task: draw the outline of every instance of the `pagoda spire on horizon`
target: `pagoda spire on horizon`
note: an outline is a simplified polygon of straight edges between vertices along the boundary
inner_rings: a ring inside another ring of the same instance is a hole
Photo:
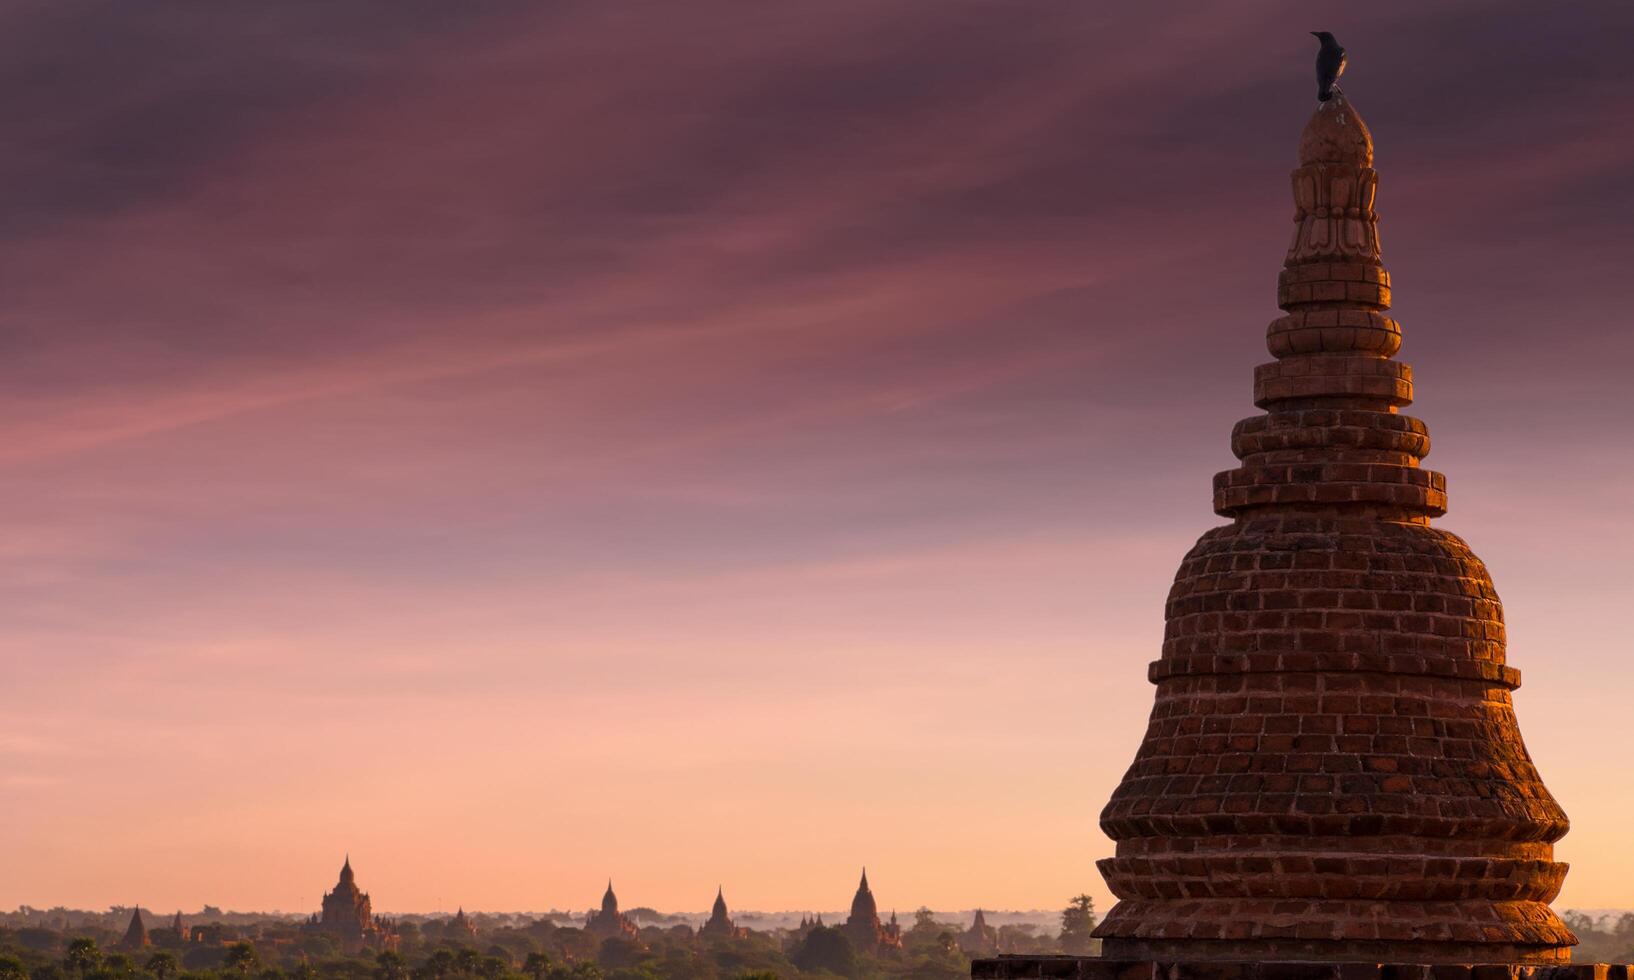
[[[363,948],[377,949],[393,947],[398,940],[389,923],[378,922],[372,911],[370,896],[359,888],[347,852],[334,889],[323,894],[321,901],[321,912],[307,924],[310,928],[337,936],[344,950],[353,951]]]
[[[119,945],[121,949],[130,950],[139,950],[149,945],[150,939],[139,905],[133,906],[133,913],[126,931]]]
[[[718,885],[717,894],[712,906],[710,915],[699,930],[700,935],[709,936],[743,937],[747,935],[747,930],[737,927],[730,917],[729,910],[725,900],[723,885]]]
[[[842,927],[858,950],[875,950],[885,948],[901,948],[900,931],[894,923],[888,924],[882,922],[878,913],[876,900],[871,891],[867,877],[866,867],[863,867],[859,884],[854,896],[849,915]]]
[[[1486,568],[1461,539],[1429,524],[1447,510],[1445,479],[1419,465],[1430,449],[1427,426],[1398,411],[1413,401],[1412,371],[1397,360],[1401,328],[1390,316],[1391,279],[1380,263],[1372,134],[1343,93],[1335,91],[1306,124],[1292,178],[1296,227],[1277,286],[1282,315],[1267,328],[1267,346],[1275,359],[1254,372],[1254,403],[1266,413],[1236,423],[1230,444],[1241,465],[1214,478],[1214,510],[1233,522],[1206,532],[1183,561],[1168,596],[1162,657],[1149,667],[1157,696],[1142,746],[1100,818],[1117,851],[1098,865],[1118,901],[1095,932],[1114,959],[1456,963],[1562,963],[1576,939],[1549,907],[1567,871],[1552,855],[1569,822],[1540,779],[1521,739],[1510,698],[1520,674],[1506,664],[1502,608]]]
[[[584,927],[587,932],[603,936],[624,936],[633,938],[638,931],[634,923],[618,910],[618,902],[610,876],[599,909],[589,913]]]

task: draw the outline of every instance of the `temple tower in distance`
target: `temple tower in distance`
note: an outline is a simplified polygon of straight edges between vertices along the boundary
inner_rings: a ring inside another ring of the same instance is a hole
[[[365,948],[378,949],[395,948],[398,940],[394,924],[373,915],[370,896],[358,887],[347,854],[335,888],[323,895],[321,902],[321,916],[313,915],[304,926],[307,931],[326,934],[337,938],[344,952],[353,953]]]
[[[709,917],[699,930],[699,935],[706,937],[734,939],[748,937],[748,929],[737,927],[731,917],[724,896],[723,886],[719,888]]]
[[[957,943],[963,952],[972,957],[991,955],[998,949],[997,929],[987,924],[983,909],[977,908],[974,912],[973,920],[971,926],[957,937]]]
[[[856,950],[870,952],[902,948],[901,931],[894,912],[889,922],[882,923],[864,868],[847,920],[839,927],[846,935]]]
[[[1500,601],[1484,565],[1459,537],[1430,525],[1447,510],[1445,478],[1419,466],[1430,447],[1426,425],[1397,411],[1413,400],[1412,371],[1396,359],[1402,332],[1389,316],[1390,278],[1379,263],[1372,138],[1353,106],[1339,93],[1320,107],[1304,130],[1293,180],[1296,231],[1277,285],[1282,315],[1267,330],[1272,362],[1255,369],[1254,400],[1265,413],[1236,423],[1230,440],[1241,465],[1214,478],[1214,510],[1233,523],[1206,532],[1183,561],[1168,597],[1163,655],[1150,668],[1157,695],[1144,742],[1100,818],[1117,851],[1099,866],[1118,902],[1096,931],[1110,959],[1544,964],[1565,962],[1576,939],[1549,908],[1567,871],[1552,855],[1569,822],[1540,779],[1522,741],[1510,700],[1520,675],[1507,665]]]
[[[119,945],[120,949],[130,951],[140,950],[150,945],[150,938],[139,908],[137,905],[133,910],[133,914],[126,931]]]
[[[621,912],[610,878],[599,909],[588,913],[583,928],[586,933],[603,938],[619,937],[633,940],[638,937],[638,929],[634,922]]]

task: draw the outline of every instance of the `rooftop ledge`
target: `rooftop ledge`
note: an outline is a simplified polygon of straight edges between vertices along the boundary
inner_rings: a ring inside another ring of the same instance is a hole
[[[972,961],[971,980],[1634,980],[1634,964],[1521,965],[1513,964],[1395,964],[1310,962],[1236,962],[1214,961],[1170,962],[1115,960],[1089,956],[1045,955],[1004,955]]]

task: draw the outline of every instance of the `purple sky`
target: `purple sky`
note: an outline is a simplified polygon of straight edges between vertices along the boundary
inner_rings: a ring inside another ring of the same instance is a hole
[[[1634,276],[1634,103],[1628,4],[1072,4],[959,2],[141,5],[50,0],[0,10],[0,419],[0,613],[0,903],[311,908],[347,849],[382,909],[586,907],[611,873],[627,903],[702,909],[719,881],[742,907],[839,908],[866,862],[886,907],[1055,906],[1080,890],[1107,898],[1091,862],[1110,848],[1093,822],[1142,732],[1168,580],[1191,541],[1212,524],[1208,488],[1248,399],[1292,212],[1286,177],[1313,97],[1311,29],[1331,29],[1352,53],[1344,87],[1376,136],[1384,249],[1438,469],[1450,477],[1450,527],[1487,559],[1507,604],[1522,726],[1545,777],[1575,820],[1564,906],[1634,905],[1624,727],[1634,676],[1628,633]]]

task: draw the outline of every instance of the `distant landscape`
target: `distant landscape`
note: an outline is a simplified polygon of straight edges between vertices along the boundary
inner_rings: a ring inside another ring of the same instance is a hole
[[[0,915],[0,980],[446,980],[770,980],[775,977],[912,978],[916,980],[954,980],[968,976],[971,958],[998,953],[1096,952],[1094,908],[1089,896],[1079,896],[1061,910],[918,910],[879,917],[865,878],[851,910],[728,912],[722,896],[710,912],[662,912],[646,906],[619,911],[610,885],[600,909],[590,911],[410,913],[376,915],[346,868],[320,913],[238,912],[207,906],[192,912],[115,906],[103,911],[24,907]]]
[[[599,937],[592,932],[595,911],[408,913],[382,915],[394,938],[384,949],[352,945],[321,928],[321,917],[283,912],[239,912],[212,907],[169,913],[117,905],[103,911],[23,907],[0,914],[0,980],[503,980],[771,980],[775,977],[942,980],[967,977],[972,957],[1003,952],[1096,952],[1096,944],[1083,942],[1084,926],[1093,927],[1094,910],[1080,901],[1062,910],[981,910],[982,926],[976,927],[977,910],[915,910],[903,925],[900,948],[862,949],[846,935],[847,911],[744,911],[731,914],[732,933],[710,936],[708,912],[666,912],[639,906],[620,914],[635,928],[630,934]],[[1562,913],[1582,942],[1573,953],[1578,963],[1634,960],[1634,909],[1589,909]],[[141,922],[146,932],[139,940],[130,935],[133,922]]]
[[[101,911],[62,908],[41,909],[25,906],[0,914],[0,927],[14,929],[62,922],[78,928],[123,932],[136,906],[115,905]],[[482,928],[524,928],[542,919],[563,926],[582,925],[587,913],[582,910],[551,909],[502,912],[467,911],[467,915]],[[277,910],[240,912],[207,905],[193,911],[181,910],[185,921],[212,921],[235,926],[303,922],[312,913]],[[734,909],[732,913],[739,925],[763,931],[797,928],[802,918],[821,916],[825,921],[842,922],[848,913],[844,909],[767,911]],[[1030,926],[1042,933],[1059,927],[1061,911],[1057,909],[982,910],[987,923],[996,926]],[[667,912],[637,905],[624,913],[644,927],[699,926],[708,919],[709,910]],[[384,912],[384,916],[405,923],[427,923],[451,918],[452,911],[416,912]],[[938,921],[970,925],[975,909],[931,911]],[[139,908],[147,921],[170,920],[178,910],[160,910],[143,905]],[[1594,915],[1616,915],[1621,910],[1594,910]]]

